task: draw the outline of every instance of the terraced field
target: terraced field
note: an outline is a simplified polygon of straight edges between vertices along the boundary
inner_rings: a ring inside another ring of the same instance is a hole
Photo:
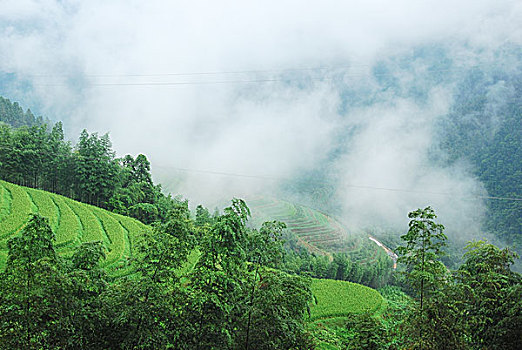
[[[19,186],[0,180],[0,267],[4,266],[7,255],[7,242],[9,238],[17,234],[23,227],[28,220],[31,213],[39,213],[48,219],[51,226],[56,235],[56,246],[60,255],[70,256],[81,242],[96,241],[103,241],[106,248],[106,258],[103,265],[110,274],[114,276],[129,274],[130,270],[128,264],[128,259],[133,255],[132,242],[148,227],[137,220],[106,211],[102,209],[75,201],[62,196],[39,190]]]
[[[307,243],[311,250],[322,251],[333,251],[343,238],[348,236],[346,230],[337,221],[326,215],[310,208],[285,201],[268,198],[257,198],[246,201],[252,211],[252,216],[256,221],[277,220],[284,222],[291,231],[303,242]]]
[[[316,339],[318,343],[317,349],[340,350],[342,347],[337,343],[336,334],[339,329],[345,330],[347,317],[352,314],[368,313],[372,315],[378,315],[385,310],[388,304],[378,291],[362,285],[345,281],[322,279],[313,279],[311,287],[314,297],[315,303],[310,306],[310,312],[311,316],[308,328]]]
[[[384,298],[374,289],[355,283],[344,281],[324,279],[312,279],[312,291],[316,302],[311,307],[311,319],[314,320],[346,316],[349,314],[357,314],[367,312],[372,314],[378,311],[384,304]]]
[[[308,207],[272,198],[259,197],[246,200],[251,210],[254,224],[257,227],[261,222],[269,220],[278,220],[285,223],[290,231],[298,237],[300,243],[316,254],[327,255],[334,252],[346,252],[350,254],[352,261],[356,261],[360,263],[372,263],[379,254],[383,254],[382,250],[364,234],[360,233],[348,232],[343,225],[330,216]]]

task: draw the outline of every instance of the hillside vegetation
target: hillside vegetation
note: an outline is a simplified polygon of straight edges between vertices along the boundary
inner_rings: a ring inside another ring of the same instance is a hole
[[[361,232],[350,232],[339,222],[332,217],[326,214],[309,207],[274,198],[262,197],[247,200],[252,212],[252,221],[257,224],[267,221],[276,220],[285,223],[288,230],[286,239],[288,252],[285,267],[287,271],[298,273],[308,272],[312,277],[341,280],[345,280],[366,285],[375,288],[381,287],[387,283],[393,271],[393,261],[382,248],[370,239],[367,233]],[[309,254],[303,253],[305,249]]]
[[[111,275],[121,275],[129,272],[127,263],[134,253],[132,248],[133,242],[145,230],[150,230],[147,226],[136,220],[117,214],[55,194],[12,184],[4,181],[0,181],[0,269],[5,265],[7,254],[7,241],[21,230],[29,219],[31,213],[38,213],[49,220],[50,225],[56,235],[56,243],[57,252],[63,256],[71,256],[82,242],[102,241],[106,251],[106,257],[102,264]]]
[[[522,308],[522,277],[510,269],[517,257],[509,248],[502,249],[483,241],[469,243],[458,269],[451,271],[442,261],[447,245],[444,228],[430,206],[410,212],[409,229],[398,248],[398,273],[394,273],[388,255],[365,235],[349,232],[330,216],[308,207],[274,199],[258,198],[252,201],[252,212],[242,199],[232,199],[232,205],[212,215],[201,205],[192,214],[186,201],[164,195],[160,186],[153,184],[148,159],[143,155],[116,158],[107,135],[82,133],[74,149],[64,140],[60,122],[50,132],[45,124],[12,128],[0,122],[0,177],[16,184],[0,181],[0,349],[7,349],[164,349],[312,349],[316,348],[365,349],[519,349]],[[373,287],[381,287],[386,300],[374,289],[346,281],[360,282]],[[519,172],[507,182],[514,185]],[[516,149],[516,142],[510,142],[508,149]],[[118,214],[132,215],[140,222]],[[84,204],[60,195],[82,200]]]
[[[0,181],[1,204],[0,209],[0,269],[4,267],[7,256],[7,241],[18,234],[30,218],[30,213],[38,213],[49,220],[49,224],[56,235],[55,247],[61,256],[70,257],[82,242],[102,241],[106,250],[106,258],[101,264],[113,277],[133,273],[128,261],[137,253],[133,249],[133,243],[145,231],[150,231],[149,227],[134,219],[117,214],[55,194],[12,184],[4,181]],[[382,302],[382,298],[377,291],[358,284],[342,281],[313,279],[311,288],[315,301],[311,308],[311,315],[312,319],[346,315],[351,313],[374,312]],[[197,260],[197,255],[192,255],[190,266],[194,267]],[[192,268],[184,269],[184,274],[190,273]]]

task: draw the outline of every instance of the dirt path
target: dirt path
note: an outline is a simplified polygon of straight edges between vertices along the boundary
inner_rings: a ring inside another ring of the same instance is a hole
[[[390,249],[387,247],[382,243],[375,238],[371,236],[368,236],[370,240],[371,240],[374,242],[384,250],[385,250],[388,255],[393,261],[394,263],[393,268],[396,269],[397,265],[397,260],[398,256]]]

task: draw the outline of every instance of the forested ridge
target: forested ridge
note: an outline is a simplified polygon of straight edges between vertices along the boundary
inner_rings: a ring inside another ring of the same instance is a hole
[[[44,118],[40,116],[36,117],[29,108],[24,112],[23,108],[16,102],[11,102],[10,100],[0,96],[0,122],[3,122],[14,127],[40,125],[44,123]],[[45,122],[49,122],[47,119]]]
[[[482,182],[489,194],[498,197],[517,198],[522,192],[522,76],[518,74],[508,74],[501,71],[472,70],[464,75],[456,89],[455,100],[447,116],[440,122],[441,146],[448,155],[447,163],[460,159],[465,159],[471,161],[475,173]],[[484,225],[486,230],[520,248],[522,241],[522,201],[493,200],[487,202],[488,214]]]
[[[32,116],[29,110],[26,114],[17,104],[3,98],[0,102],[2,107],[0,117],[4,123],[0,123],[0,178],[16,184],[45,190],[63,195],[87,203],[137,218],[147,224],[157,220],[164,220],[168,211],[177,200],[163,194],[161,186],[153,183],[150,172],[150,164],[145,155],[139,154],[135,158],[128,154],[122,158],[116,158],[108,134],[100,136],[96,133],[89,133],[83,130],[74,146],[65,139],[62,122],[57,122],[51,127],[40,118],[38,120],[27,118]]]
[[[8,253],[5,268],[0,273],[0,349],[21,349],[298,349],[330,348],[349,349],[517,349],[522,340],[522,276],[510,269],[518,255],[509,248],[501,249],[485,241],[469,242],[460,266],[450,271],[442,262],[448,244],[444,231],[431,206],[409,212],[409,231],[403,235],[398,249],[399,265],[380,292],[388,300],[384,304],[374,290],[361,289],[362,297],[375,302],[357,306],[357,300],[318,311],[309,310],[315,302],[311,287],[327,288],[332,301],[339,297],[333,283],[312,282],[310,276],[343,280],[365,275],[359,263],[342,254],[322,258],[307,251],[286,231],[283,222],[268,221],[255,228],[249,226],[250,210],[244,200],[234,199],[224,211],[212,214],[201,205],[191,212],[187,201],[162,194],[160,186],[152,182],[150,164],[144,155],[116,158],[108,136],[82,132],[76,146],[65,140],[61,122],[51,128],[39,122],[20,125],[0,124],[0,177],[6,181],[57,193],[122,214],[132,216],[151,226],[133,241],[134,256],[129,261],[133,273],[120,277],[109,276],[102,266],[107,251],[102,241],[86,241],[66,257],[57,253],[56,236],[47,219],[35,213],[6,243]]]

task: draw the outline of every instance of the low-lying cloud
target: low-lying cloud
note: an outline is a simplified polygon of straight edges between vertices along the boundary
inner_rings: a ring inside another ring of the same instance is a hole
[[[522,45],[522,5],[517,1],[395,1],[392,6],[388,1],[319,1],[305,4],[301,1],[212,2],[116,1],[7,1],[2,2],[0,16],[0,73],[9,76],[9,84],[0,85],[0,93],[27,106],[38,105],[42,114],[64,120],[71,139],[82,129],[110,133],[118,155],[144,153],[152,160],[154,174],[172,191],[183,194],[192,201],[210,204],[218,199],[255,193],[273,193],[282,179],[287,180],[306,172],[323,170],[335,174],[336,191],[332,197],[346,221],[355,228],[380,224],[403,228],[408,210],[431,204],[455,232],[477,231],[485,208],[481,201],[467,197],[485,194],[481,184],[473,178],[465,161],[446,166],[429,161],[436,141],[434,124],[449,111],[455,82],[446,78],[425,88],[427,97],[420,100],[404,90],[415,90],[412,81],[430,66],[419,57],[403,63],[416,69],[383,73],[397,78],[395,89],[389,89],[376,80],[375,65],[390,57],[409,56],[414,47],[443,45],[453,65],[471,66],[478,61],[491,60],[504,44]],[[361,105],[347,97],[347,89],[367,95]],[[491,101],[505,97],[501,85],[491,90]],[[352,186],[385,188],[389,190],[358,188]]]

